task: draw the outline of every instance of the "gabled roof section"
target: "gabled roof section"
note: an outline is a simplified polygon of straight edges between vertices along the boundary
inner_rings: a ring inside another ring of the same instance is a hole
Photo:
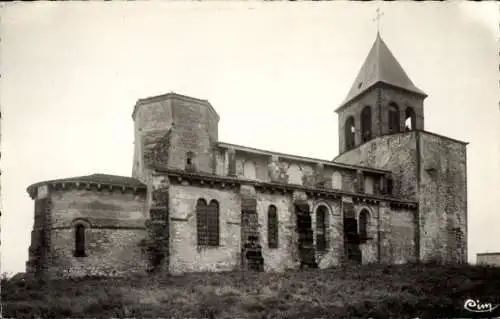
[[[344,107],[347,103],[366,91],[376,84],[382,82],[420,95],[427,96],[424,92],[415,86],[397,60],[384,42],[379,33],[377,33],[377,37],[354,82],[346,98],[337,111]]]

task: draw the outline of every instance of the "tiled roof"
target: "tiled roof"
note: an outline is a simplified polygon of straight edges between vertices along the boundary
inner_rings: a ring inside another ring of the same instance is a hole
[[[381,82],[419,94],[426,96],[424,92],[415,86],[397,60],[387,46],[379,34],[378,33],[376,39],[355,80],[346,98],[339,109],[352,100],[370,88],[377,83]]]

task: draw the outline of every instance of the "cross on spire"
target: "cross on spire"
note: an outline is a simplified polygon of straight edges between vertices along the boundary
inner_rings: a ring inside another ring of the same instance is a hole
[[[379,33],[380,27],[380,18],[385,14],[379,10],[381,9],[379,8],[377,8],[376,11],[376,17],[371,21],[377,21],[377,33]]]

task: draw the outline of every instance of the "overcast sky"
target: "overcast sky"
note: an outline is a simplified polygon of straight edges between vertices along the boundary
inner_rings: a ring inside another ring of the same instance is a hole
[[[305,2],[301,3],[223,2],[166,3],[152,2],[34,2],[3,4],[1,15],[0,90],[2,142],[1,181],[2,197],[2,272],[24,272],[35,208],[26,191],[27,186],[38,181],[97,173],[131,176],[133,145],[132,109],[137,99],[173,91],[178,93],[209,100],[220,115],[219,136],[221,141],[305,156],[331,160],[338,152],[337,117],[333,111],[344,99],[376,36],[375,10],[378,4],[384,13],[381,22],[382,37],[415,84],[429,95],[425,103],[426,130],[468,142],[469,260],[474,261],[476,252],[500,251],[500,210],[497,202],[500,197],[500,128],[498,56],[498,7],[493,3],[421,3],[409,2],[389,3]]]

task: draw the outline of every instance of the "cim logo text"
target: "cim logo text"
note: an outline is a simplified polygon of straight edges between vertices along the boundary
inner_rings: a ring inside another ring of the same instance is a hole
[[[499,305],[494,305],[491,303],[482,303],[478,300],[469,299],[465,301],[464,305],[464,309],[465,309],[471,312],[482,313],[487,312],[491,312],[496,309]]]

